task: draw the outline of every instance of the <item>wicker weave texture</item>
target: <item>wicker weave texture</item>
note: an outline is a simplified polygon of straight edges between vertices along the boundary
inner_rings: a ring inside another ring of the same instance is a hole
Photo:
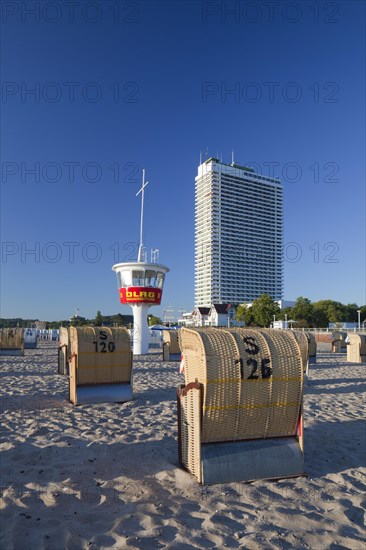
[[[332,352],[337,353],[341,353],[342,351],[342,345],[341,340],[337,340],[333,342],[332,343]]]
[[[130,338],[127,330],[123,328],[95,327],[70,327],[70,352],[72,356],[75,355],[76,363],[76,384],[94,384],[123,382],[127,383],[131,381],[132,367],[132,360],[130,344]]]
[[[297,330],[290,330],[292,331],[287,331],[289,332],[294,336],[298,344],[300,349],[303,367],[303,372],[306,372],[308,363],[309,353],[309,341],[306,333],[302,331]]]
[[[347,346],[347,361],[352,362],[366,362],[366,334],[349,333],[348,337],[349,339],[349,343]]]
[[[317,343],[326,343],[331,344],[332,342],[332,338],[331,333],[317,332],[314,334]]]
[[[58,372],[61,374],[69,374],[69,368],[70,346],[70,329],[66,327],[60,327],[60,339],[58,353]]]
[[[15,350],[24,350],[24,329],[20,328],[4,328],[0,330],[0,349]]]
[[[313,332],[307,332],[306,334],[308,339],[309,353],[309,357],[316,357],[317,349],[317,344],[315,336]]]
[[[245,329],[192,329],[182,328],[181,333],[181,343],[184,359],[186,384],[198,380],[203,386],[202,411],[202,443],[239,440],[291,435],[295,434],[302,399],[303,387],[303,376],[300,349],[294,337],[286,331],[272,331]]]
[[[347,333],[343,331],[334,331],[332,332],[333,342],[338,340],[344,343],[347,337]]]
[[[201,391],[197,389],[190,389],[187,394],[180,397],[180,402],[181,412],[180,416],[181,420],[181,434],[182,456],[182,461],[187,470],[197,477],[199,483],[202,480],[201,467]]]
[[[70,336],[70,329],[66,327],[60,327],[60,345],[59,343],[60,346],[64,345],[69,346]]]
[[[169,344],[169,353],[172,354],[179,354],[181,351],[179,343],[178,335],[179,331],[177,330],[164,330],[163,333],[163,342]]]
[[[60,337],[59,346],[67,362],[70,355],[70,328],[66,327],[60,327]]]
[[[304,372],[303,354],[299,344],[293,337],[290,331],[280,331],[264,329],[260,333],[266,338],[270,353],[271,361],[273,366],[272,371],[272,376],[270,380],[272,384],[271,397],[272,411],[268,414],[269,420],[267,427],[266,437],[272,437],[290,435],[294,435],[296,431],[300,409],[303,398],[303,376]]]
[[[204,329],[200,332],[206,355],[206,383],[204,384],[203,395],[202,443],[237,439],[232,437],[230,433],[236,434],[239,418],[240,410],[238,406],[240,402],[240,368],[238,348],[232,334],[227,331],[211,329]],[[227,426],[231,426],[231,430],[227,430]]]

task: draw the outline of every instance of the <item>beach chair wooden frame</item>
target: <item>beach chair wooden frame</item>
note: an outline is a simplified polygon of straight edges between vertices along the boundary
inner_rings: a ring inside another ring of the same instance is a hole
[[[312,364],[316,364],[317,346],[317,344],[315,336],[313,332],[307,332],[308,342],[308,350],[309,362],[309,366]]]
[[[70,354],[69,349],[69,342],[70,338],[69,333],[70,329],[67,327],[60,327],[60,343],[58,347],[58,373],[64,375],[69,375],[69,358]]]

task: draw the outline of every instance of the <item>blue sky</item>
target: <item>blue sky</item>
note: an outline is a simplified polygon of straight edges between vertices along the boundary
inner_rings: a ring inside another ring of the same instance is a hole
[[[222,155],[223,161],[230,162],[233,149],[236,161],[281,178],[284,185],[284,214],[285,298],[335,299],[345,303],[365,304],[365,3],[356,1],[330,2],[105,1],[2,3],[1,194],[2,273],[0,316],[51,320],[71,317],[77,307],[83,316],[92,318],[99,309],[103,314],[130,313],[130,308],[120,305],[112,264],[138,256],[140,202],[135,196],[140,186],[142,168],[146,168],[147,180],[144,240],[147,248],[160,248],[160,262],[170,267],[161,307],[150,310],[162,316],[167,306],[188,311],[194,306],[194,181],[200,157]]]

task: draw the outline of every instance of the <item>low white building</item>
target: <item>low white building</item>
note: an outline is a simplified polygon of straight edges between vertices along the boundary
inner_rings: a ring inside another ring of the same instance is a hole
[[[194,326],[198,327],[202,327],[210,325],[209,324],[208,317],[209,319],[210,308],[206,307],[196,307],[193,312],[192,314],[194,323]]]
[[[214,304],[210,307],[196,307],[192,313],[185,313],[182,318],[178,320],[178,323],[183,326],[206,327],[204,326],[221,327],[240,326],[244,326],[244,323],[236,321],[235,316],[235,309],[229,304]]]
[[[213,304],[209,311],[208,318],[208,322],[209,326],[228,326],[229,320],[229,310],[228,312],[230,306],[227,304]]]
[[[279,320],[278,321],[274,321],[272,324],[272,328],[277,329],[287,329],[288,327],[288,323],[287,321]]]

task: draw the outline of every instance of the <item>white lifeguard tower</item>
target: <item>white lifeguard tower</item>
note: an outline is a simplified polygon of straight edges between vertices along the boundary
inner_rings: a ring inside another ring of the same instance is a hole
[[[120,263],[113,265],[112,270],[116,272],[120,299],[120,303],[131,305],[133,312],[134,320],[133,343],[133,355],[148,354],[149,332],[147,316],[149,308],[154,305],[160,305],[162,296],[165,274],[170,270],[166,266],[156,263],[157,251],[151,251],[151,262],[146,261],[146,252],[144,252],[143,239],[144,190],[149,182],[145,182],[145,170],[143,170],[142,186],[136,195],[137,196],[141,193],[140,241],[137,261],[133,262]]]

